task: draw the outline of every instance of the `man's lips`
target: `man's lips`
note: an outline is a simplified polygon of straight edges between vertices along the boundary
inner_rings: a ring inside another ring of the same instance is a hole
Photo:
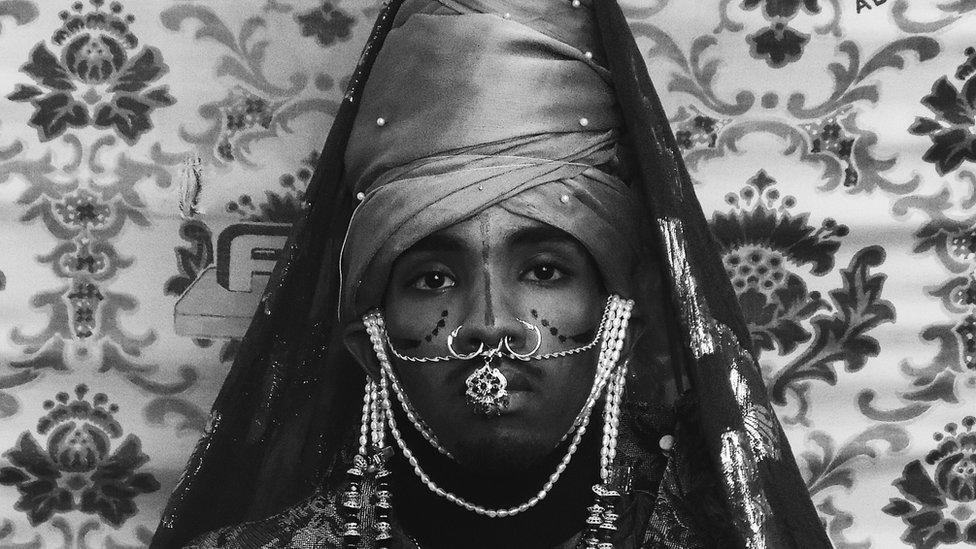
[[[506,390],[509,392],[528,391],[532,391],[532,387],[527,376],[522,372],[514,367],[506,364],[503,364],[499,369],[502,374],[506,378],[507,382]]]

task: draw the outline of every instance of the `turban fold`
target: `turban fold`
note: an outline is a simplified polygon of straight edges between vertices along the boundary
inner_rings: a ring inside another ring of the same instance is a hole
[[[595,259],[608,290],[632,296],[633,272],[639,258],[636,200],[624,182],[609,173],[616,164],[620,121],[608,72],[596,63],[592,19],[575,17],[569,4],[558,6],[568,14],[556,37],[496,15],[477,13],[443,15],[423,0],[405,4],[372,69],[346,151],[346,181],[363,199],[354,214],[342,252],[342,319],[351,321],[380,304],[393,260],[422,238],[497,205],[515,214],[559,228],[579,240]]]

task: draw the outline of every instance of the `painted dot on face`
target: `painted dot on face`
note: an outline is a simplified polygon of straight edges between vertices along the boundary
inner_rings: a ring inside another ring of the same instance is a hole
[[[441,312],[440,317],[431,332],[424,337],[424,340],[429,343],[432,342],[433,338],[439,335],[441,329],[446,326],[446,319],[450,313],[446,310]]]

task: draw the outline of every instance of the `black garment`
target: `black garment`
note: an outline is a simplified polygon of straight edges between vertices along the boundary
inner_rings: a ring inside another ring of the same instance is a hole
[[[767,398],[761,374],[749,349],[750,337],[673,136],[625,18],[615,0],[585,0],[582,8],[594,10],[603,49],[626,124],[632,167],[628,180],[640,197],[645,217],[648,247],[657,251],[668,298],[645,296],[648,302],[661,301],[667,351],[660,361],[651,344],[637,349],[637,356],[649,360],[647,368],[630,368],[624,407],[632,412],[648,405],[660,384],[661,371],[650,368],[651,361],[670,365],[680,391],[684,379],[691,384],[677,409],[676,446],[654,496],[642,545],[649,547],[821,548],[831,547]],[[380,14],[335,121],[308,189],[305,215],[295,224],[212,412],[211,421],[170,501],[151,545],[155,548],[180,547],[203,532],[283,513],[270,519],[281,525],[336,518],[331,504],[348,462],[346,447],[358,424],[364,374],[342,343],[342,327],[336,323],[339,254],[355,203],[351,190],[343,186],[343,155],[366,77],[402,0],[391,0]],[[648,462],[656,450],[657,438],[636,428],[620,443]],[[659,483],[649,468],[640,480],[648,484]]]

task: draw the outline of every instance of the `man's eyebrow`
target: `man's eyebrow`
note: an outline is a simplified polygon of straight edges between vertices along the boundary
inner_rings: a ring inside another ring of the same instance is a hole
[[[575,244],[576,240],[565,232],[554,227],[542,226],[544,227],[530,227],[522,228],[514,232],[508,239],[511,246],[518,246],[533,245],[545,242],[550,243],[560,243]]]
[[[425,237],[410,247],[405,253],[438,252],[458,252],[463,251],[464,246],[461,240],[455,236],[447,234],[441,234],[435,233]]]

